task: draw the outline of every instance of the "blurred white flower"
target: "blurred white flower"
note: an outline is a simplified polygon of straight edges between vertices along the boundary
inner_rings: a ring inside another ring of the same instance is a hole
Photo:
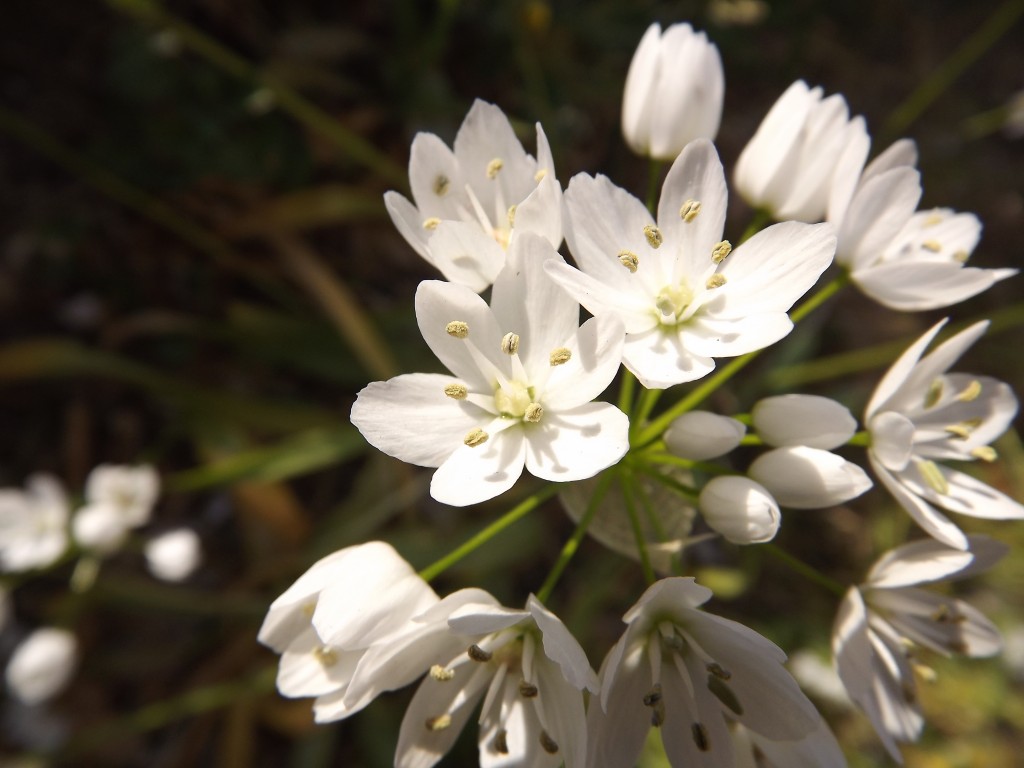
[[[738,420],[705,411],[690,411],[676,418],[665,432],[664,439],[667,449],[674,454],[686,459],[697,461],[720,457],[738,447],[746,431],[745,425]]]
[[[63,691],[77,666],[78,644],[74,634],[64,629],[45,627],[34,631],[17,646],[8,663],[5,673],[6,684],[13,696],[26,705],[36,705],[48,701]]]
[[[862,164],[868,148],[862,143],[865,132],[863,117],[858,116],[851,119],[845,99],[836,93],[824,99],[821,87],[811,89],[802,81],[797,81],[788,88],[772,107],[740,155],[734,173],[735,186],[747,202],[754,207],[768,210],[776,220],[821,221],[826,215],[836,167],[843,165],[842,158],[849,155],[854,163],[858,156]]]
[[[180,528],[166,532],[148,540],[145,549],[145,556],[149,570],[157,578],[172,582],[182,581],[192,574],[202,561],[202,549],[198,534],[190,528]]]
[[[72,521],[72,531],[75,539],[82,547],[101,554],[110,554],[121,546],[129,530],[145,525],[149,520],[159,494],[159,477],[155,469],[148,465],[131,466],[101,465],[94,468],[86,480],[85,505],[76,512]]]
[[[579,304],[545,276],[544,265],[563,261],[542,238],[524,233],[510,248],[507,266],[496,279],[490,306],[465,286],[435,281],[422,282],[416,294],[416,313],[421,332],[434,354],[456,375],[408,374],[372,384],[360,392],[351,412],[351,421],[369,442],[389,455],[420,466],[438,467],[431,482],[431,496],[444,503],[459,506],[482,502],[510,489],[525,468],[535,476],[556,482],[589,478],[619,460],[628,448],[628,418],[613,405],[592,401],[609,385],[619,367],[624,331],[615,317],[593,318],[579,327]]]
[[[700,138],[714,140],[721,118],[724,93],[724,71],[717,47],[708,40],[704,32],[695,32],[688,23],[673,24],[663,32],[656,22],[649,27],[640,42],[631,62],[625,82],[622,111],[622,131],[627,143],[634,152],[664,161],[672,161],[690,141]]]
[[[0,489],[0,570],[7,572],[19,572],[48,566],[62,555],[68,544],[67,523],[69,508],[63,488],[57,479],[49,475],[37,474],[27,479],[25,491],[14,489]]]
[[[847,762],[838,743],[825,721],[819,715],[817,728],[802,739],[792,740],[775,740],[764,737],[737,724],[731,730],[735,755],[735,762],[727,765],[737,768],[846,768]],[[716,763],[716,768],[720,765],[724,767],[727,763]]]
[[[752,424],[766,444],[778,447],[801,446],[830,450],[844,445],[857,431],[857,422],[848,409],[840,403],[827,397],[802,394],[788,394],[765,398],[755,403],[751,411]]]
[[[1002,648],[998,629],[978,611],[964,601],[918,588],[922,584],[962,578],[988,570],[1008,551],[1008,547],[983,536],[971,536],[968,541],[970,551],[955,550],[931,539],[913,542],[886,553],[872,568],[864,585],[850,588],[840,606],[833,629],[833,652],[837,671],[852,700],[863,709],[890,754],[898,763],[902,761],[897,743],[916,741],[924,724],[916,691],[915,673],[934,678],[934,672],[915,659],[918,646],[946,655],[954,653],[971,657],[991,656]]]
[[[789,659],[788,668],[801,687],[813,697],[839,708],[848,709],[852,708],[852,703],[838,674],[829,659],[812,650],[805,648],[792,654]]]
[[[937,460],[995,460],[996,454],[989,444],[1008,428],[1017,411],[1017,400],[1007,384],[990,378],[946,372],[986,330],[988,321],[976,323],[942,344],[922,359],[923,352],[945,323],[945,319],[934,326],[904,352],[879,383],[867,407],[864,419],[871,437],[869,460],[875,475],[924,531],[950,547],[967,549],[967,537],[937,508],[984,519],[1024,519],[1024,506],[969,475],[938,464]]]
[[[409,166],[409,180],[415,205],[394,190],[385,194],[384,201],[393,222],[406,241],[448,280],[480,292],[488,287],[505,264],[505,252],[517,233],[530,232],[544,237],[556,250],[562,242],[561,189],[554,172],[550,149],[542,128],[537,124],[537,160],[525,152],[506,117],[497,106],[476,100],[463,122],[451,150],[435,134],[418,133],[412,144]]]
[[[587,714],[590,765],[594,768],[616,768],[635,764],[651,725],[658,727],[670,764],[678,766],[713,767],[736,765],[729,723],[737,723],[767,739],[789,741],[803,739],[817,729],[820,716],[782,665],[786,656],[778,647],[743,625],[701,611],[697,608],[711,597],[711,592],[688,578],[673,577],[656,582],[623,617],[628,628],[601,664],[601,700],[592,699]]]
[[[566,238],[579,269],[553,261],[547,265],[548,273],[594,315],[621,318],[627,332],[622,361],[647,388],[661,388],[702,378],[715,368],[714,357],[732,357],[763,348],[786,336],[794,326],[786,313],[831,263],[835,243],[830,226],[786,222],[762,230],[733,251],[731,244],[722,239],[728,195],[723,170],[714,146],[704,139],[690,143],[674,162],[663,184],[656,224],[641,202],[603,176],[576,175],[565,194]]]
[[[764,543],[774,538],[781,523],[781,515],[777,501],[765,487],[751,479],[741,476],[719,476],[711,479],[701,491],[698,503],[702,515],[709,526],[729,541],[738,544]]]

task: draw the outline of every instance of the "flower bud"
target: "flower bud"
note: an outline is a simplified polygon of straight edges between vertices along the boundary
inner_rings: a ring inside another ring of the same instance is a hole
[[[188,527],[165,532],[146,543],[145,554],[148,568],[155,577],[165,581],[176,582],[184,580],[198,567],[202,560],[202,553],[198,535]]]
[[[731,542],[738,544],[764,543],[773,539],[781,523],[781,515],[778,504],[769,492],[761,484],[742,476],[722,476],[711,479],[702,490],[698,502],[702,515],[709,526]]]
[[[829,450],[844,444],[856,433],[857,421],[846,407],[830,398],[813,395],[791,394],[762,399],[754,405],[751,414],[753,425],[766,444],[779,447],[800,445]]]
[[[40,704],[54,697],[63,690],[71,677],[77,663],[77,641],[72,633],[63,629],[49,627],[38,629],[28,636],[15,650],[6,668],[5,677],[8,689],[21,702],[28,705]]]
[[[669,451],[683,458],[697,461],[719,457],[735,449],[740,443],[746,431],[745,426],[737,420],[705,411],[690,411],[674,420],[664,435],[664,440]]]
[[[781,505],[801,509],[817,509],[837,505],[861,495],[872,487],[872,482],[862,468],[831,452],[803,446],[794,446],[770,451],[758,457],[751,465],[748,471],[750,476],[765,486]]]

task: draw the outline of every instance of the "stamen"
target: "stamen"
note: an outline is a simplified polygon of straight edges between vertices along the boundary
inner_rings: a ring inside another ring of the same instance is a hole
[[[539,737],[539,742],[544,751],[553,755],[559,753],[559,746],[545,730],[541,730]]]
[[[645,706],[652,707],[661,702],[663,697],[662,688],[660,683],[654,685],[650,691],[643,697],[643,702]]]
[[[444,391],[445,395],[456,400],[464,400],[468,395],[468,390],[466,386],[462,384],[450,384],[444,387]]]
[[[508,224],[510,228],[514,226],[515,217],[517,209],[517,205],[513,205],[508,208],[507,216]]]
[[[957,400],[964,402],[971,402],[977,399],[980,395],[982,391],[982,386],[979,380],[972,380],[968,386],[957,395]]]
[[[517,354],[520,342],[520,337],[511,331],[502,337],[501,344],[501,349],[503,353],[510,356]]]
[[[470,659],[477,662],[487,662],[491,660],[493,656],[493,653],[485,650],[473,643],[467,650],[467,653]]]
[[[967,262],[970,256],[970,254],[965,250],[958,250],[953,253],[952,258],[953,260],[962,264]]]
[[[912,667],[917,675],[921,677],[926,683],[934,683],[938,677],[936,670],[931,667],[919,662],[912,663]]]
[[[541,168],[535,173],[534,177],[535,181],[539,183],[547,174],[547,169]]]
[[[437,196],[442,197],[446,195],[449,190],[450,184],[450,180],[444,174],[439,174],[435,179],[433,185],[433,191]]]
[[[551,351],[549,358],[549,362],[551,366],[556,366],[561,365],[569,361],[572,355],[571,350],[564,347],[559,347]]]
[[[723,678],[712,675],[707,678],[707,686],[710,692],[725,706],[738,716],[742,715],[744,710],[738,699],[736,694],[726,683]]]
[[[945,427],[944,431],[954,436],[965,440],[970,437],[971,430],[965,424],[953,424]]]
[[[942,397],[944,387],[942,379],[938,379],[933,380],[926,394],[924,402],[924,407],[927,409],[934,407],[939,402]]]
[[[663,236],[659,228],[653,225],[646,225],[643,230],[644,235],[649,245],[655,249],[659,248],[663,242]]]
[[[700,751],[705,752],[709,751],[710,747],[708,732],[705,726],[699,722],[694,722],[691,728],[692,735],[695,743]]]
[[[661,727],[665,721],[665,706],[663,701],[660,700],[653,705],[652,706],[651,717],[650,722],[653,727]]]
[[[496,179],[496,178],[503,167],[503,160],[499,158],[493,158],[487,165],[486,170],[486,174],[489,179]]]
[[[467,433],[464,438],[464,444],[470,447],[476,447],[485,442],[486,442],[489,436],[486,432],[479,428],[474,428]]]
[[[447,324],[445,329],[447,334],[458,339],[464,339],[468,337],[469,333],[469,327],[467,322],[455,320],[448,323]]]
[[[539,404],[535,402],[531,402],[526,408],[523,416],[523,420],[530,423],[538,423],[541,419],[543,415],[543,407]]]
[[[524,680],[519,683],[519,694],[525,698],[534,698],[538,696],[539,691],[536,685],[535,685]]]
[[[336,651],[326,646],[321,646],[314,649],[312,653],[314,657],[323,667],[328,668],[334,666],[338,661],[338,656]]]
[[[923,226],[928,227],[935,226],[943,221],[943,217],[937,213],[933,213],[928,216],[924,222]]]
[[[315,601],[311,602],[308,602],[302,606],[301,610],[303,614],[308,618],[312,617],[315,611],[316,606],[316,602]]]
[[[921,247],[926,250],[931,252],[936,253],[940,252],[942,248],[941,244],[935,240],[927,240],[921,243]]]
[[[996,450],[990,446],[979,446],[974,448],[970,451],[970,455],[985,462],[992,463],[998,459],[998,454]]]
[[[432,679],[443,682],[453,679],[455,674],[454,670],[445,668],[435,663],[430,669],[429,674]]]
[[[926,484],[937,493],[944,495],[949,493],[949,488],[948,482],[934,461],[928,460],[918,460],[917,467],[921,476]]]
[[[727,681],[731,679],[731,672],[724,668],[718,662],[713,662],[706,665],[707,671],[716,677],[722,680]]]
[[[425,726],[428,731],[437,732],[444,730],[451,726],[452,720],[451,716],[448,714],[444,714],[435,717],[429,718],[425,721]]]
[[[509,750],[507,742],[507,729],[499,729],[496,734],[492,743],[494,750],[500,754],[506,755],[509,754]]]
[[[441,223],[441,219],[434,217],[429,217],[424,220],[422,225],[424,229],[432,231],[436,229],[439,225]]]
[[[639,262],[638,256],[634,252],[627,250],[623,250],[618,253],[618,258],[621,264],[628,269],[631,273],[635,273],[637,271]]]
[[[724,274],[716,273],[711,275],[706,282],[706,288],[709,290],[719,288],[726,284],[727,280]]]
[[[687,199],[680,208],[679,216],[687,223],[692,222],[694,218],[698,215],[702,207],[701,202],[691,199]]]
[[[731,252],[732,248],[731,244],[728,240],[724,240],[715,245],[712,251],[712,261],[716,264],[721,263]]]

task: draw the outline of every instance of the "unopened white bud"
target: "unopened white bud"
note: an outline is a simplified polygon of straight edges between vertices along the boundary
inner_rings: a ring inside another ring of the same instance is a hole
[[[753,424],[761,438],[768,444],[774,446],[790,446],[801,445],[828,450],[844,444],[856,433],[857,421],[845,406],[829,398],[813,395],[792,394],[766,398],[754,405],[751,414]]]
[[[749,476],[764,486],[782,506],[803,509],[816,509],[834,506],[859,496],[872,487],[872,482],[862,468],[829,451],[801,446],[793,446],[773,450],[759,456],[748,469]]]
[[[664,438],[668,450],[674,454],[683,458],[697,461],[719,457],[735,449],[740,443],[746,431],[745,426],[737,420],[705,411],[691,411],[675,419],[665,433]]]
[[[704,519],[711,528],[733,543],[740,544],[762,543],[774,539],[781,522],[781,515],[777,502],[761,484],[742,476],[721,476],[711,479],[701,492],[698,504]]]
[[[8,688],[15,698],[28,705],[39,704],[53,698],[65,688],[72,675],[77,664],[78,646],[75,636],[67,630],[47,627],[38,629],[31,634],[15,649],[6,668],[5,677]]]

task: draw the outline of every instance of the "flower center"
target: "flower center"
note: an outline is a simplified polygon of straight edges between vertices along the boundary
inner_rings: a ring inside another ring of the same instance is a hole
[[[676,325],[694,299],[694,293],[685,280],[674,286],[670,285],[662,288],[655,298],[655,305],[659,313],[658,320],[663,325]]]
[[[495,393],[495,407],[501,416],[507,418],[522,419],[526,414],[529,407],[533,401],[533,395],[530,387],[518,380],[513,380],[502,386],[500,384]]]

